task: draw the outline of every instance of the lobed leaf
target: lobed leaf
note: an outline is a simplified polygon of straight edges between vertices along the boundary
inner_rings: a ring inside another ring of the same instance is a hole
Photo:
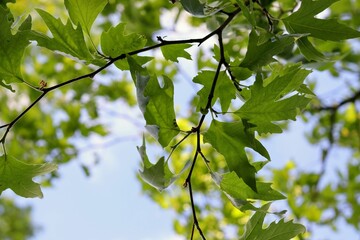
[[[236,111],[236,114],[251,124],[254,124],[253,128],[260,134],[265,133],[280,133],[282,132],[281,128],[273,123],[277,121],[288,120],[295,120],[297,109],[302,109],[310,102],[310,98],[295,92],[297,90],[301,87],[304,80],[310,72],[309,70],[301,69],[299,65],[294,65],[287,67],[278,73],[274,73],[269,78],[264,80],[258,79],[251,88],[251,97],[240,109]],[[290,94],[295,94],[289,97],[285,97]]]
[[[259,36],[255,29],[249,34],[249,39],[248,48],[245,57],[241,63],[240,62],[240,67],[245,67],[253,71],[258,70],[263,66],[273,61],[273,56],[282,53],[285,49],[293,44],[295,40],[294,36],[288,35],[277,36],[273,38],[266,40],[268,41],[263,42],[261,33]]]
[[[305,232],[306,230],[304,226],[300,224],[294,223],[292,221],[286,222],[282,218],[278,223],[272,222],[267,228],[263,229],[262,227],[266,213],[270,205],[271,204],[265,204],[261,209],[265,211],[257,211],[251,218],[247,223],[245,227],[245,232],[243,236],[241,236],[240,240],[289,240],[298,235]]]
[[[145,139],[143,139],[143,145],[137,148],[143,162],[143,170],[138,172],[143,180],[160,191],[164,190],[166,188],[172,184],[175,180],[179,178],[184,171],[190,166],[189,162],[186,164],[179,174],[174,174],[169,168],[167,159],[166,162],[163,156],[153,165],[149,160],[146,152],[146,148]]]
[[[286,199],[286,197],[280,193],[271,188],[271,183],[260,182],[256,182],[256,186],[257,192],[256,192],[251,188],[234,172],[230,172],[223,175],[220,182],[220,188],[226,193],[235,199],[247,200],[251,199],[255,199],[267,201],[272,201],[277,200]]]
[[[178,62],[178,58],[180,57],[191,60],[191,55],[187,52],[184,50],[190,47],[192,46],[189,44],[177,44],[175,45],[166,45],[161,47],[161,50],[166,60],[169,60],[174,62]]]
[[[37,176],[49,173],[56,170],[57,166],[54,164],[49,163],[41,164],[27,164],[14,158],[15,157],[9,157],[5,155],[0,155],[0,194],[5,190],[9,188],[14,191],[18,195],[28,198],[38,197],[42,199],[43,195],[39,184],[32,181],[33,178]]]
[[[85,42],[81,26],[79,24],[75,30],[70,21],[67,21],[65,26],[60,19],[55,19],[52,15],[41,9],[37,9],[37,11],[44,21],[52,34],[54,38],[51,38],[43,34],[37,32],[33,32],[33,40],[36,40],[40,46],[50,49],[50,50],[59,51],[63,53],[68,54],[80,60],[84,60],[87,62],[92,62],[93,58]]]
[[[122,54],[128,53],[132,51],[140,49],[144,47],[146,43],[146,38],[142,35],[134,33],[128,34],[125,32],[125,28],[126,24],[124,23],[119,23],[117,26],[108,28],[108,31],[104,31],[101,36],[101,48],[104,54],[110,57],[116,57]],[[124,70],[128,70],[129,66],[126,60],[118,60],[115,64],[119,69]],[[151,59],[147,57],[143,57],[138,56],[134,57],[141,63],[145,63]]]
[[[213,120],[208,131],[204,133],[204,142],[209,143],[220,153],[224,156],[230,171],[234,171],[238,177],[242,179],[253,191],[257,191],[255,176],[256,171],[255,167],[250,164],[245,149],[247,147],[251,148],[269,160],[271,159],[267,151],[260,142],[255,139],[253,132],[247,131],[242,122],[237,122],[229,123]]]
[[[90,31],[93,23],[98,15],[104,8],[108,2],[107,0],[65,0],[64,3],[69,13],[69,15],[73,23],[76,25],[80,24],[82,28],[86,33],[86,34],[90,35]]]
[[[314,17],[323,11],[339,0],[319,0],[315,1],[311,0],[303,0],[299,9],[295,12],[282,20],[284,23],[287,30],[291,33],[301,33],[310,34],[311,37],[313,37],[325,40],[338,41],[347,39],[360,37],[360,32],[357,31],[343,24],[338,23],[335,19],[319,19]]]
[[[233,84],[225,72],[224,71],[219,74],[216,87],[212,101],[213,106],[218,98],[219,99],[222,111],[226,112],[230,106],[231,100],[236,98],[236,90],[233,85]],[[193,80],[193,82],[201,84],[204,86],[201,90],[199,90],[197,94],[199,97],[199,101],[198,106],[196,110],[205,109],[208,101],[208,97],[210,93],[215,74],[215,71],[209,71],[205,70],[200,72]]]
[[[19,30],[14,36],[11,32],[11,27],[13,23],[12,17],[11,13],[7,10],[0,6],[0,85],[12,91],[13,91],[12,87],[8,84],[18,82],[23,82],[21,71],[21,65],[25,49],[30,43],[29,38],[29,34],[31,27],[31,15],[26,19],[19,28]]]
[[[141,67],[134,59],[129,56],[128,60],[137,91],[138,103],[146,121],[146,128],[157,141],[165,148],[170,142],[179,132],[179,128],[176,122],[176,118],[174,108],[173,93],[174,95],[174,87],[172,82],[168,77],[164,76],[163,77],[164,86],[160,87],[157,77],[148,73],[146,69]]]

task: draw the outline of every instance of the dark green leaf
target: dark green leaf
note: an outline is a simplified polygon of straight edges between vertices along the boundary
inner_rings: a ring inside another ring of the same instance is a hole
[[[249,40],[248,49],[244,59],[243,60],[240,65],[240,67],[245,67],[251,70],[259,70],[263,66],[273,61],[273,56],[277,55],[284,51],[287,47],[292,45],[295,41],[294,36],[288,35],[284,35],[275,37],[264,43],[258,44],[261,39],[261,35],[257,34],[256,30],[254,30],[250,33]]]
[[[251,148],[256,151],[269,160],[270,160],[269,154],[259,141],[256,140],[253,133],[246,131],[245,127],[242,122],[225,123],[213,120],[208,131],[204,133],[204,142],[210,143],[216,150],[224,156],[230,171],[234,171],[242,180],[256,192],[256,183],[255,176],[256,170],[249,162],[245,149],[247,147]]]
[[[328,60],[325,56],[314,47],[308,39],[307,37],[303,37],[298,39],[297,38],[296,42],[301,52],[305,57],[307,60],[312,61],[310,60],[317,61],[324,61]]]
[[[27,164],[12,157],[2,155],[0,158],[0,194],[5,190],[9,188],[13,190],[17,194],[23,197],[30,198],[38,197],[41,198],[43,197],[40,186],[39,184],[32,181],[34,177],[55,171],[58,167],[54,164],[49,163],[41,164]]]
[[[203,4],[198,0],[181,0],[180,2],[185,10],[191,14],[195,16],[201,17],[205,16],[204,10],[205,4]]]
[[[340,0],[319,0],[315,1],[311,0],[303,0],[300,7],[298,11],[283,19],[285,25],[287,30],[291,33],[308,33],[312,37],[313,37],[325,40],[338,41],[346,39],[355,38],[360,37],[360,32],[346,26],[346,25],[338,23],[336,20],[332,19],[328,20],[315,18],[315,14],[316,15],[320,13],[326,9],[331,5]]]

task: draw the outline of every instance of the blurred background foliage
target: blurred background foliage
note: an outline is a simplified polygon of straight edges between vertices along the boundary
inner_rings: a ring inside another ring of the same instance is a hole
[[[268,173],[264,178],[274,183],[274,188],[288,195],[287,205],[295,219],[310,227],[309,231],[316,231],[316,226],[325,225],[337,231],[337,220],[343,219],[354,228],[360,231],[360,106],[358,100],[360,96],[360,43],[357,39],[335,43],[318,40],[310,40],[327,58],[338,60],[319,64],[305,60],[295,47],[278,57],[280,61],[300,62],[318,71],[308,79],[313,91],[318,94],[302,117],[305,124],[304,134],[310,143],[319,147],[319,155],[310,160],[322,164],[319,170],[298,168],[296,161],[290,161],[279,169],[266,168]],[[132,81],[126,72],[122,73],[114,68],[110,68],[94,79],[77,82],[53,92],[27,114],[8,136],[7,145],[8,152],[16,153],[16,158],[32,162],[51,161],[61,165],[75,160],[88,176],[99,159],[94,157],[93,164],[83,163],[77,156],[84,150],[79,142],[88,142],[94,138],[116,139],[115,122],[106,121],[107,117],[120,118],[133,122],[142,131],[142,122],[138,123],[131,115],[116,108],[121,103],[134,107],[136,98]],[[147,38],[149,44],[156,41],[156,36],[183,38],[190,38],[189,33],[197,32],[206,33],[216,28],[224,20],[223,16],[215,15],[205,18],[193,18],[182,9],[181,5],[164,0],[110,0],[94,25],[91,38],[97,45],[101,32],[120,22],[126,22],[127,31],[142,34]],[[213,183],[205,165],[199,165],[193,176],[196,202],[203,228],[209,239],[230,239],[234,236],[223,235],[229,232],[240,234],[249,215],[238,211]],[[23,67],[24,79],[33,86],[39,86],[41,80],[53,85],[86,73],[93,67],[80,64],[74,60],[36,46],[32,44],[26,51]],[[12,199],[1,197],[0,202],[0,239],[26,239],[34,235],[39,228],[30,221],[31,207],[18,206]],[[181,235],[187,234],[192,224],[188,194],[182,187],[180,179],[178,184],[161,193],[139,180],[145,193],[162,207],[174,209],[178,215],[174,221],[174,230]],[[40,7],[65,21],[67,13],[62,0],[18,0],[7,4],[14,16],[15,24],[25,19],[29,13],[33,19],[33,29],[46,32],[46,28],[34,10]],[[37,97],[38,93],[24,84],[16,84],[16,95],[0,87],[0,100],[3,105],[0,117],[1,124],[9,122]],[[241,58],[246,52],[248,35],[252,25],[241,15],[226,29],[225,48],[230,58]],[[321,16],[338,19],[355,29],[360,29],[360,0],[340,0]],[[156,70],[158,75],[165,73],[178,84],[191,82],[191,73],[181,66],[167,62],[156,50],[148,54],[156,56],[148,65],[149,69]],[[299,1],[287,0],[262,0],[263,4],[274,18],[274,32],[281,31],[276,20],[292,12]],[[178,123],[181,129],[188,129],[197,124],[198,114],[191,111],[198,101],[196,97],[184,103],[176,102],[179,114]],[[212,59],[215,51],[210,43],[200,50],[192,52],[194,73],[204,69],[213,69],[217,66]],[[181,145],[172,155],[172,168],[178,172],[191,157],[192,150]],[[210,160],[214,171],[224,171],[225,166],[221,156],[209,148],[204,147],[203,151]],[[334,149],[342,149],[351,153],[338,159],[343,169],[328,169],[328,162]],[[339,82],[339,88],[329,93],[321,93],[321,87],[330,78]],[[259,9],[257,17],[257,25],[267,28],[267,19]],[[55,173],[41,180],[50,187],[54,179],[62,177]],[[266,77],[273,69],[268,68],[263,73]],[[334,172],[331,178],[325,178],[329,171]],[[192,136],[185,141],[196,141]]]

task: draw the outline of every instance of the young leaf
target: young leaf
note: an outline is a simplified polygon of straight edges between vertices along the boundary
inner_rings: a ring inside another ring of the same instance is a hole
[[[162,46],[161,49],[162,53],[166,60],[169,60],[174,62],[178,62],[178,58],[180,57],[191,60],[191,55],[187,52],[184,50],[190,47],[192,46],[189,44],[178,44],[176,45],[170,45]]]
[[[360,37],[360,32],[346,26],[346,25],[338,23],[336,20],[332,19],[328,20],[315,18],[315,14],[316,15],[320,13],[326,9],[331,5],[340,0],[319,0],[315,1],[311,0],[303,0],[300,7],[298,11],[295,12],[286,18],[282,19],[285,25],[287,30],[291,33],[308,33],[312,37],[313,37],[325,40],[338,41],[346,39],[355,38]]]
[[[273,222],[265,229],[262,228],[265,216],[270,204],[265,204],[261,209],[264,211],[257,211],[251,218],[247,223],[245,227],[245,232],[243,236],[241,236],[240,240],[289,240],[298,235],[305,232],[306,230],[304,226],[300,224],[293,223],[292,221],[286,222],[282,219],[277,223]]]
[[[273,123],[274,121],[289,120],[287,119],[295,120],[297,109],[303,109],[310,101],[310,99],[300,94],[295,94],[289,97],[283,98],[285,96],[299,89],[305,78],[310,72],[310,71],[304,69],[300,69],[299,65],[293,65],[286,68],[281,72],[271,76],[263,82],[261,79],[256,80],[255,84],[251,88],[251,98],[236,112],[242,119],[246,120],[250,123],[256,125],[255,129],[259,134],[266,133],[280,133],[282,132],[281,128]],[[270,79],[272,81],[268,83]]]
[[[89,51],[85,42],[82,30],[79,24],[75,30],[70,21],[67,21],[66,25],[63,24],[60,19],[56,19],[50,14],[38,8],[37,11],[47,25],[53,36],[53,39],[47,36],[37,32],[33,32],[33,38],[37,41],[40,46],[50,49],[50,50],[59,51],[77,58],[80,60],[84,60],[88,62],[92,62],[93,58]]]
[[[224,71],[219,74],[216,87],[212,101],[213,106],[218,98],[219,98],[222,111],[226,112],[230,106],[231,100],[236,98],[236,90],[233,84],[229,78]],[[193,82],[201,84],[204,86],[197,94],[199,97],[199,101],[197,109],[199,110],[205,108],[207,104],[209,94],[211,90],[213,79],[214,81],[215,71],[209,71],[205,70],[200,72],[193,80]]]
[[[146,38],[142,35],[134,33],[126,34],[125,29],[126,23],[119,23],[116,27],[112,27],[107,31],[103,32],[101,36],[101,48],[104,54],[110,57],[116,57],[122,54],[128,53],[132,51],[140,49],[144,47],[146,43]],[[129,69],[128,65],[126,60],[118,60],[115,64],[119,69],[124,70]],[[146,58],[145,62],[150,59]],[[136,56],[140,59],[141,57]]]
[[[258,70],[263,66],[273,61],[273,56],[279,54],[285,50],[285,49],[293,44],[295,40],[294,36],[288,35],[284,35],[275,37],[269,40],[264,43],[258,43],[262,39],[261,35],[257,34],[256,30],[254,30],[250,33],[249,40],[248,49],[244,59],[240,64],[240,67],[245,67],[253,71]]]
[[[180,174],[175,174],[170,170],[168,165],[168,161],[165,161],[164,157],[161,157],[156,164],[152,164],[149,160],[146,152],[146,148],[145,139],[143,139],[143,145],[137,148],[143,162],[143,170],[138,172],[143,180],[160,191],[164,190],[166,188],[170,185],[177,179],[178,179],[185,170],[190,166],[189,161],[179,173]]]
[[[15,193],[23,197],[30,198],[38,197],[41,198],[43,197],[40,186],[39,184],[32,181],[33,178],[37,176],[52,172],[57,169],[57,165],[49,163],[41,164],[27,164],[12,157],[2,155],[0,158],[0,194],[8,188],[12,189]]]
[[[251,148],[269,160],[271,159],[267,151],[260,142],[255,139],[254,134],[246,130],[242,122],[237,122],[229,123],[213,120],[208,131],[204,133],[204,142],[210,143],[216,150],[224,156],[230,171],[234,171],[237,175],[240,178],[250,187],[256,192],[256,183],[255,176],[256,170],[249,162],[245,149],[247,147]]]
[[[65,0],[65,5],[69,13],[71,19],[74,24],[76,25],[80,24],[82,28],[86,33],[86,34],[90,35],[90,30],[93,23],[98,15],[103,9],[108,2],[107,0]]]
[[[0,84],[1,86],[13,91],[9,83],[17,82],[21,82],[23,81],[21,72],[20,68],[22,61],[25,48],[30,44],[29,40],[28,33],[31,28],[31,18],[30,16],[24,21],[20,27],[19,31],[14,35],[11,32],[11,26],[13,21],[8,20],[12,17],[9,11],[0,6]]]
[[[157,77],[148,73],[146,69],[141,67],[132,57],[127,57],[128,60],[137,91],[138,103],[146,121],[146,128],[157,141],[165,148],[173,138],[178,134],[179,130],[176,120],[175,115],[173,97],[174,87],[172,81],[167,77],[163,75],[163,80],[164,84],[162,88],[160,86]]]

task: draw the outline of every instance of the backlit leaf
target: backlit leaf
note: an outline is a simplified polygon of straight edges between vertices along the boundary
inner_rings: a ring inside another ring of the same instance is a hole
[[[263,224],[265,216],[270,204],[265,204],[261,209],[265,211],[257,211],[251,218],[247,223],[245,227],[245,232],[243,236],[241,236],[240,240],[289,240],[298,235],[305,232],[306,230],[304,226],[300,224],[294,223],[292,221],[286,222],[282,219],[278,222],[272,222],[267,228],[263,229]]]
[[[164,147],[168,146],[171,140],[179,133],[179,129],[176,120],[174,108],[173,93],[174,95],[174,87],[172,81],[167,77],[163,75],[163,87],[161,87],[156,76],[154,75],[150,75],[146,69],[141,67],[134,59],[129,56],[128,60],[137,91],[138,103],[146,121],[146,128],[157,141]]]
[[[174,62],[178,62],[178,58],[180,57],[191,60],[191,55],[187,52],[184,50],[190,47],[192,46],[189,44],[178,44],[176,45],[166,45],[161,47],[161,50],[166,60],[169,60]]]
[[[82,30],[79,24],[75,30],[69,20],[65,26],[60,19],[56,19],[50,14],[38,8],[37,11],[44,21],[52,34],[54,38],[51,38],[43,34],[37,32],[33,34],[34,40],[36,40],[40,46],[50,49],[50,50],[59,51],[63,53],[68,54],[81,60],[85,60],[87,62],[92,62],[93,58],[89,51],[85,42]]]
[[[0,194],[5,190],[9,188],[22,197],[31,198],[38,197],[42,199],[43,195],[39,184],[32,181],[34,177],[49,173],[56,170],[57,166],[54,164],[49,163],[41,164],[27,164],[12,157],[2,155],[0,158]]]
[[[137,148],[143,162],[143,170],[139,171],[141,178],[146,182],[160,191],[164,190],[166,188],[170,185],[177,179],[178,179],[185,170],[190,166],[189,161],[179,173],[180,174],[174,174],[169,168],[167,159],[166,162],[163,156],[153,165],[149,160],[146,152],[146,148],[145,139],[143,139],[143,145]]]
[[[253,133],[246,131],[245,127],[242,122],[237,122],[229,123],[213,120],[208,131],[204,133],[204,142],[209,143],[220,153],[224,156],[230,171],[234,171],[237,175],[240,178],[252,189],[256,192],[256,182],[255,177],[256,169],[250,164],[246,153],[245,148],[251,148],[269,160],[270,160],[269,154],[259,141],[256,140]]]
[[[254,127],[259,134],[264,133],[282,133],[282,129],[273,122],[284,120],[295,120],[298,109],[303,109],[310,101],[311,99],[294,92],[299,89],[305,78],[310,72],[310,70],[300,69],[299,65],[293,65],[286,68],[282,71],[278,73],[275,73],[267,79],[264,80],[258,79],[251,88],[251,98],[237,111],[237,115],[246,120],[250,123],[256,125]],[[289,94],[294,94],[290,96],[286,96]]]
[[[280,193],[271,188],[271,183],[260,182],[256,182],[256,186],[257,192],[256,192],[247,185],[245,183],[241,178],[239,178],[235,172],[231,172],[223,175],[220,184],[220,188],[225,192],[232,197],[236,199],[246,200],[251,199],[257,199],[267,201],[272,201],[276,200],[285,199],[286,197]]]
[[[247,52],[244,59],[240,64],[240,67],[245,67],[251,70],[258,70],[263,66],[273,61],[273,56],[279,54],[285,50],[285,49],[293,44],[295,40],[294,36],[289,35],[285,35],[274,37],[263,43],[258,44],[262,37],[254,29],[250,34],[249,38],[249,42]]]
[[[228,110],[229,106],[230,106],[231,100],[236,98],[236,90],[232,82],[224,71],[219,74],[215,91],[214,90],[214,95],[211,106],[215,104],[216,100],[219,99],[222,111],[224,112]],[[208,71],[206,70],[199,73],[193,80],[193,82],[201,84],[204,86],[197,94],[199,98],[198,110],[205,109],[214,79],[215,73],[214,71]]]
[[[64,2],[67,9],[69,13],[71,19],[74,24],[76,25],[80,24],[82,28],[86,33],[86,34],[90,35],[90,30],[93,23],[98,15],[103,9],[107,3],[109,1],[105,0],[65,0]]]
[[[245,4],[244,0],[233,0],[231,1],[237,3],[240,7],[244,16],[249,22],[253,27],[256,27],[256,21],[254,16],[250,11],[249,9]],[[249,3],[250,7],[252,4],[251,0]]]
[[[360,37],[360,32],[346,26],[346,25],[338,23],[335,19],[323,19],[315,18],[315,14],[316,15],[320,13],[339,0],[319,0],[315,1],[311,0],[303,0],[300,7],[298,11],[295,12],[286,18],[282,19],[285,25],[287,30],[291,33],[308,33],[312,37],[313,37],[325,40],[338,41],[346,39],[355,38]]]
[[[108,31],[104,31],[101,36],[101,48],[104,54],[110,57],[116,57],[122,54],[128,53],[132,51],[140,49],[144,47],[146,43],[146,38],[142,35],[134,33],[129,33],[131,34],[126,33],[125,28],[126,24],[120,23],[115,27],[111,27]],[[115,64],[119,69],[124,70],[128,70],[129,68],[126,59],[124,59],[116,62]],[[149,58],[136,56],[138,58],[139,62],[144,63],[149,60]]]
[[[25,48],[30,44],[29,40],[28,33],[31,28],[31,17],[29,16],[20,27],[18,32],[13,35],[11,31],[11,25],[13,24],[13,20],[10,20],[12,17],[9,11],[0,6],[0,85],[12,91],[12,87],[8,84],[16,82],[22,82],[23,80],[20,68],[22,61]]]

